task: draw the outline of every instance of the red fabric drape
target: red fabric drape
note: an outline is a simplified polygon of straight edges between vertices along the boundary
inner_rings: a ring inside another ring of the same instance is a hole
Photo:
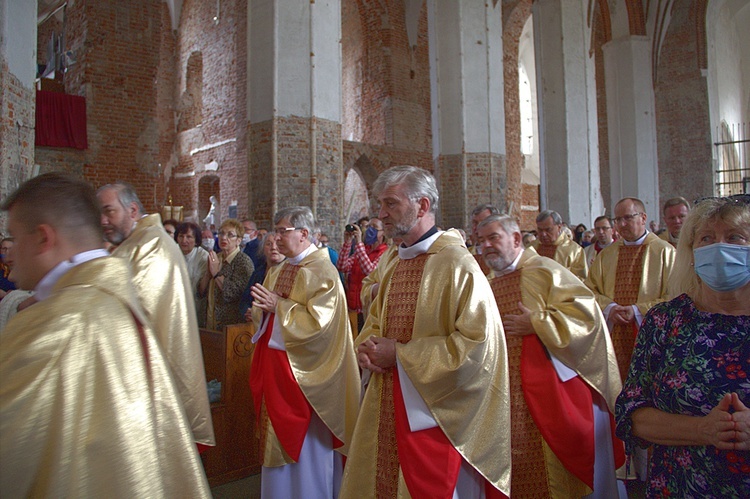
[[[36,91],[36,121],[35,146],[64,147],[79,149],[88,149],[87,138],[86,106],[85,97],[45,91]]]

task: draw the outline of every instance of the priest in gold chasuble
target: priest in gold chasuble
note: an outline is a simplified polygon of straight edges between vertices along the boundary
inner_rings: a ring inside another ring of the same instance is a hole
[[[320,250],[310,243],[316,226],[311,210],[306,207],[292,207],[279,211],[274,218],[274,236],[279,251],[287,257],[283,263],[269,270],[263,285],[257,284],[251,290],[253,297],[253,319],[257,327],[250,382],[260,434],[262,459],[261,497],[335,497],[339,492],[342,469],[342,455],[347,455],[359,408],[360,382],[343,285],[326,248]]]
[[[647,216],[643,202],[636,198],[624,198],[615,205],[615,217],[613,221],[621,238],[600,252],[595,258],[585,283],[594,293],[607,322],[618,363],[621,379],[626,380],[638,330],[645,314],[651,307],[668,298],[667,284],[674,263],[675,251],[673,247],[646,229]],[[633,465],[618,471],[619,478],[635,478],[636,473],[641,480],[646,480],[646,454],[640,448],[634,455]]]
[[[613,347],[606,330],[603,317],[592,292],[573,274],[555,261],[538,255],[533,248],[523,249],[521,232],[515,220],[507,216],[493,216],[484,220],[477,229],[486,262],[494,269],[488,277],[502,317],[508,346],[511,403],[512,459],[511,489],[515,498],[553,497],[558,498],[582,497],[593,492],[596,497],[616,497],[618,493],[615,475],[616,455],[624,462],[624,446],[612,438],[614,426],[611,417],[616,397],[621,388]]]
[[[537,233],[537,239],[531,243],[538,254],[555,260],[582,280],[586,278],[588,271],[588,266],[583,248],[577,243],[569,238],[562,230],[562,218],[557,212],[550,210],[544,210],[536,217]]]
[[[365,325],[357,340],[358,361],[368,382],[344,473],[341,498],[364,497],[501,497],[510,495],[510,430],[506,347],[499,315],[487,280],[457,231],[437,231],[434,212],[439,197],[433,176],[418,167],[394,167],[381,174],[372,189],[381,206],[379,214],[388,236],[404,238],[397,255],[387,260],[379,275],[381,280]]]
[[[131,268],[134,284],[138,298],[151,324],[170,367],[195,438],[201,449],[215,445],[215,441],[206,386],[206,379],[192,288],[186,264],[179,248],[163,228],[159,214],[145,215],[137,194],[129,184],[116,183],[101,187],[97,193],[102,212],[102,222],[105,238],[117,246],[112,255],[126,260]]]
[[[190,426],[162,351],[137,298],[126,261],[111,256],[103,249],[98,201],[91,185],[56,172],[36,177],[22,185],[2,206],[10,210],[9,227],[16,240],[12,278],[24,289],[35,289],[38,302],[17,314],[0,333],[0,496],[4,498],[32,497],[210,497],[210,490],[193,440]]]

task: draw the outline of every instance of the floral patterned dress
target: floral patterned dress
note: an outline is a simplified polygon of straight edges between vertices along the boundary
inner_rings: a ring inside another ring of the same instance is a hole
[[[647,447],[649,443],[633,435],[631,415],[638,408],[653,407],[668,413],[701,416],[707,415],[726,393],[736,392],[743,404],[750,405],[750,316],[732,316],[702,312],[696,308],[691,298],[684,294],[671,301],[657,305],[649,311],[639,332],[627,379],[616,402],[617,435],[624,440],[629,450],[636,446]],[[648,497],[750,497],[750,451],[721,451],[712,446],[667,446],[654,444],[649,467]]]

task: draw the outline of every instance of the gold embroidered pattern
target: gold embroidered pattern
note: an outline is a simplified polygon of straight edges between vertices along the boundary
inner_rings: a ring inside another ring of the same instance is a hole
[[[291,292],[298,270],[299,272],[300,267],[296,265],[292,265],[288,263],[284,263],[284,265],[280,272],[275,284],[274,289],[282,298],[288,298]]]
[[[631,305],[637,302],[643,271],[643,257],[647,246],[642,244],[637,246],[622,246],[619,250],[615,281],[613,301],[620,305]],[[632,324],[617,324],[611,332],[611,336],[622,380],[626,379],[635,343],[634,329]]]
[[[541,435],[532,418],[523,395],[520,368],[521,363],[522,337],[518,336],[506,335],[511,406],[511,443],[512,461],[511,488],[514,498],[550,498],[549,482]],[[520,283],[522,272],[517,271],[495,278],[490,282],[501,316],[509,314],[521,314],[518,304],[522,299]]]
[[[400,260],[393,274],[387,299],[384,336],[406,344],[411,338],[424,266],[429,255],[424,254],[410,260]],[[376,495],[379,499],[396,498],[398,493],[399,477],[399,463],[395,427],[395,414],[393,392],[393,371],[395,367],[383,375],[383,381],[380,396],[380,407],[377,452],[376,479]]]
[[[558,247],[554,245],[550,245],[540,244],[537,249],[537,253],[541,256],[547,257],[554,260],[557,248]]]

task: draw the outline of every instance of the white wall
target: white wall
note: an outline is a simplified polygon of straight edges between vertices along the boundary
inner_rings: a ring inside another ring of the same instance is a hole
[[[20,80],[21,84],[29,88],[33,88],[36,75],[37,17],[37,0],[0,0],[0,52],[7,61],[9,66],[9,72]]]

